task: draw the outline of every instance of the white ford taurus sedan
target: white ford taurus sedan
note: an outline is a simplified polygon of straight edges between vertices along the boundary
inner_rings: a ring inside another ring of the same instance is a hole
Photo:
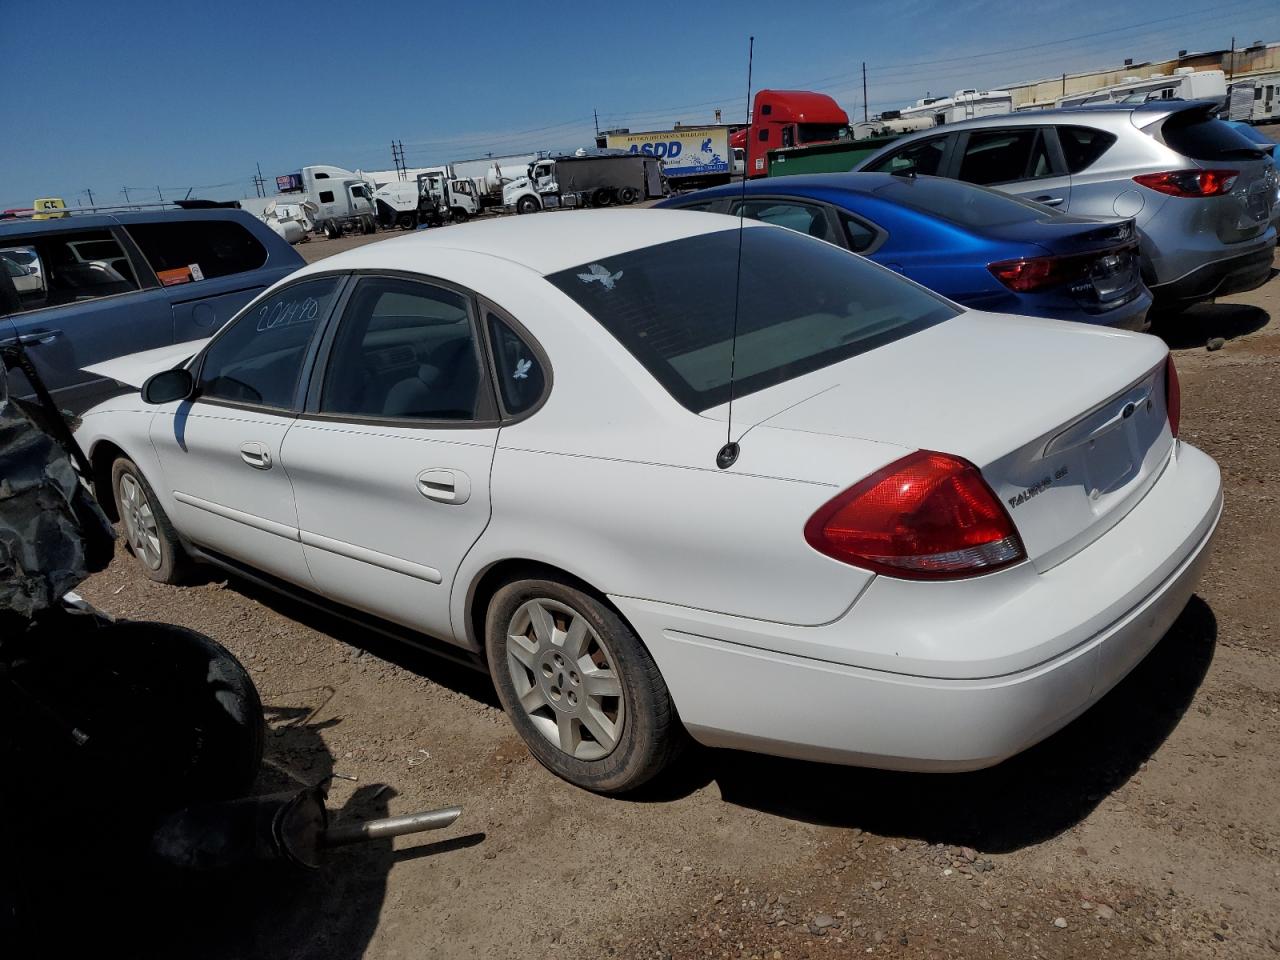
[[[551,215],[454,226],[366,246],[305,267],[261,296],[190,356],[128,357],[109,372],[135,386],[147,364],[163,373],[85,415],[78,435],[94,462],[97,488],[149,577],[176,583],[192,561],[212,562],[388,631],[446,644],[489,668],[502,703],[535,757],[564,778],[598,792],[625,792],[656,774],[686,742],[890,768],[948,771],[991,766],[1058,730],[1113,687],[1162,637],[1193,592],[1222,508],[1219,470],[1208,456],[1178,440],[1179,386],[1165,345],[1152,337],[1045,320],[968,311],[864,259],[792,231],[693,212],[624,210]]]

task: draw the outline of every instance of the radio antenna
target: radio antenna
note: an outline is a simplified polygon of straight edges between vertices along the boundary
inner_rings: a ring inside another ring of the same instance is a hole
[[[749,171],[747,164],[752,144],[751,135],[751,123],[753,115],[752,98],[752,75],[754,40],[752,35],[749,40],[746,106],[747,110],[746,145],[744,152],[744,166],[740,202],[738,211],[739,221],[733,317],[731,343],[729,389],[726,434],[726,444],[717,452],[716,463],[721,470],[727,469],[735,464],[740,454],[740,445],[732,440],[732,422],[736,368],[736,344],[740,304],[742,255],[746,191],[746,183]]]

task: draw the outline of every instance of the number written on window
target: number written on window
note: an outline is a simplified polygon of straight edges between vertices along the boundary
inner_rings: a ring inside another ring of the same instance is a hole
[[[209,346],[202,361],[199,391],[200,398],[288,409],[292,404],[302,365],[319,320],[328,308],[338,284],[337,278],[327,277],[297,283],[262,301],[234,320]]]

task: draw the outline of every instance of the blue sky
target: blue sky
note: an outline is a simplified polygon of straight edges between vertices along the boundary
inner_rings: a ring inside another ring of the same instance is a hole
[[[814,89],[832,94],[852,116],[862,117],[860,63],[867,61],[870,111],[905,105],[921,96],[1114,65],[1126,58],[1153,59],[1189,49],[1216,49],[1237,41],[1280,40],[1280,5],[1271,0],[1173,0],[1120,4],[1107,0],[948,2],[908,0],[874,3],[738,2],[730,3],[490,2],[441,5],[396,0],[174,3],[0,0],[0,71],[7,94],[0,102],[0,208],[27,206],[36,196],[62,196],[73,206],[91,188],[98,203],[122,201],[125,185],[133,196],[184,195],[230,198],[251,195],[255,162],[268,180],[312,162],[375,170],[391,167],[390,140],[403,140],[411,167],[501,152],[579,146],[592,137],[592,110],[599,110],[601,127],[657,128],[709,120],[718,105],[727,121],[744,115],[747,36],[755,35],[754,85]]]

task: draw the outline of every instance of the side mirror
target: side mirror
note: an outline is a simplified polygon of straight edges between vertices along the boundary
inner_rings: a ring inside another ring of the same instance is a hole
[[[145,403],[156,405],[190,398],[194,392],[195,384],[192,374],[186,368],[177,368],[154,374],[145,381],[141,389],[141,396]]]

